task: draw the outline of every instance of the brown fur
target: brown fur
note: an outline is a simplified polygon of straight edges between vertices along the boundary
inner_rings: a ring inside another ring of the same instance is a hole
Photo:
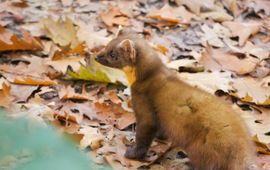
[[[226,105],[216,97],[209,94],[199,89],[190,86],[180,80],[175,72],[169,69],[161,62],[156,53],[148,44],[145,40],[139,38],[135,35],[120,35],[119,37],[111,41],[104,51],[99,54],[97,60],[101,63],[113,67],[122,69],[127,66],[135,68],[135,81],[131,86],[133,108],[135,112],[137,121],[136,132],[136,145],[129,148],[126,153],[126,157],[134,159],[142,159],[145,155],[153,139],[158,132],[167,136],[172,140],[174,144],[179,146],[186,150],[194,168],[197,170],[247,170],[253,162],[253,147],[251,143],[250,137],[243,122],[237,114],[235,114],[231,107]],[[130,51],[135,50],[136,55],[135,60],[130,58]],[[125,40],[130,40],[125,47],[118,45]],[[112,58],[111,54],[115,55]]]

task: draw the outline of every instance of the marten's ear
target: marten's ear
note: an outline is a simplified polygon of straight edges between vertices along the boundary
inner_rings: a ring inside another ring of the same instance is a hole
[[[132,62],[133,63],[135,63],[136,59],[136,52],[134,44],[131,40],[127,39],[122,40],[119,44],[118,47],[124,50],[126,54],[125,56],[129,58]]]

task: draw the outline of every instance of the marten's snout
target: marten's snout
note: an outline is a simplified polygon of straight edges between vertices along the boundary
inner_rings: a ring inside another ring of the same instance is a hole
[[[98,54],[95,59],[96,61],[104,65],[108,65],[109,64],[107,60],[105,55],[101,52],[101,53]]]

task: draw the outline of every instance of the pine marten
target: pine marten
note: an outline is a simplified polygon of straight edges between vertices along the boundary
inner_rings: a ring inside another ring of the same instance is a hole
[[[118,37],[114,39],[107,45],[105,49],[98,54],[96,60],[102,64],[111,67],[122,69],[127,75],[131,88],[132,105],[136,116],[136,141],[135,145],[128,148],[125,154],[126,157],[132,159],[143,159],[154,137],[158,134],[165,134],[174,144],[183,148],[187,153],[192,165],[195,170],[239,170],[258,169],[253,163],[255,154],[251,139],[246,127],[238,115],[228,106],[218,98],[199,89],[191,86],[185,83],[178,78],[176,72],[167,68],[159,58],[157,52],[142,38],[135,34],[129,34],[121,33]]]

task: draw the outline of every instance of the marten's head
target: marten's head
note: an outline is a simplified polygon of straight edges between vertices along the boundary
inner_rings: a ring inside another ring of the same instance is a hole
[[[100,63],[107,66],[115,68],[122,69],[128,66],[134,66],[136,57],[135,43],[132,40],[133,35],[129,35],[121,33],[118,37],[109,42],[107,46],[102,51],[97,54],[96,60]]]
[[[136,76],[135,72],[136,72],[135,66],[136,60],[136,53],[135,44],[136,34],[133,33],[125,30],[120,32],[119,31],[118,37],[109,42],[107,46],[102,51],[97,54],[96,60],[100,63],[106,66],[107,66],[120,69],[125,72],[129,83],[131,86],[136,80]]]

